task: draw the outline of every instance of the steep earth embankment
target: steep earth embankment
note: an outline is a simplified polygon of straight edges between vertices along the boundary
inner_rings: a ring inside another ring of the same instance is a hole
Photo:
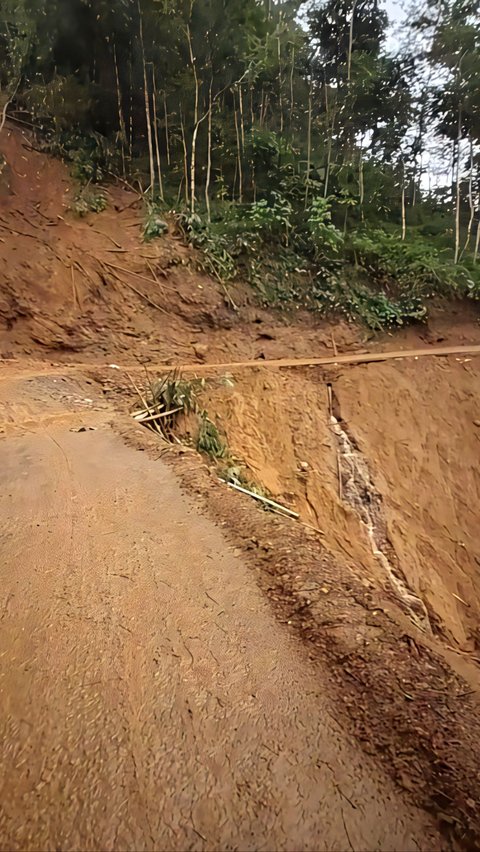
[[[372,545],[362,494],[367,508],[377,502],[378,523],[383,523],[383,539],[404,589],[410,589],[424,604],[434,633],[441,633],[449,644],[480,658],[480,529],[478,523],[479,491],[480,423],[478,355],[457,357],[398,361],[353,366],[346,369],[304,368],[296,371],[235,373],[233,386],[212,391],[208,406],[235,455],[246,463],[253,479],[264,485],[275,499],[300,512],[303,519],[324,531],[326,544],[338,554],[346,556],[369,577],[374,577],[392,592],[399,591]],[[332,413],[353,443],[345,452],[332,425]],[[356,475],[359,492],[357,503],[348,499],[348,484]],[[355,451],[366,471],[353,469]],[[329,412],[329,386],[334,410]]]
[[[142,239],[144,210],[142,200],[120,182],[107,187],[108,208],[80,219],[73,211],[76,188],[65,165],[35,150],[30,135],[11,126],[3,132],[0,145],[9,167],[0,189],[0,354],[3,358],[30,355],[46,359],[59,352],[64,360],[112,358],[126,362],[194,361],[198,355],[224,361],[231,355],[246,358],[307,354],[313,349],[331,351],[330,328],[324,323],[324,333],[307,317],[301,337],[293,331],[285,319],[258,308],[248,288],[236,286],[227,291],[195,268],[194,254],[172,233],[147,244]],[[359,346],[355,333],[345,325],[336,332],[338,345],[350,343]]]

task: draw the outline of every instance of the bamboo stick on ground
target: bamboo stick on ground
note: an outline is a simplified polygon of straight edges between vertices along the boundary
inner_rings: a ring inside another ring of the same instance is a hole
[[[230,487],[253,498],[271,507],[284,513],[289,516],[297,519],[299,518],[299,514],[289,509],[274,501],[257,494],[231,482],[227,482],[226,480],[220,480],[227,484]]]

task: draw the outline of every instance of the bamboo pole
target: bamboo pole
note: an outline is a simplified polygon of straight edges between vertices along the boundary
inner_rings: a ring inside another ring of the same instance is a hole
[[[468,196],[470,213],[468,222],[466,239],[462,254],[468,249],[471,239],[471,235],[475,212],[475,208],[473,200],[473,181],[474,159],[473,139],[470,133],[469,143],[470,141],[470,158],[469,179]]]
[[[167,105],[166,94],[164,90],[163,97],[164,108],[165,126],[166,148],[167,165],[170,166],[171,161],[170,156],[170,142],[169,137],[168,114]]]
[[[156,86],[155,70],[152,62],[152,99],[153,107],[154,129],[155,149],[156,155],[157,171],[159,186],[159,192],[161,200],[163,201],[164,197],[161,163],[158,132],[157,113],[156,99],[157,95]]]
[[[194,127],[192,137],[190,169],[190,207],[192,215],[195,211],[196,174],[196,144],[199,125],[198,116],[199,94],[199,83],[193,49],[190,29],[190,25],[187,23],[187,37],[189,50],[190,60],[194,77],[195,88],[194,105]]]
[[[456,198],[455,221],[455,246],[454,263],[457,263],[459,259],[460,243],[460,192],[461,174],[460,170],[461,150],[462,115],[462,109],[460,104],[459,106],[457,136],[457,151],[456,174]]]
[[[140,0],[137,1],[139,16],[139,29],[143,71],[144,90],[145,113],[147,132],[147,137],[149,153],[150,177],[150,193],[152,198],[154,197],[155,187],[155,173],[153,147],[150,107],[147,75],[146,66],[145,51],[143,33],[143,21]]]
[[[307,142],[307,167],[306,171],[305,194],[304,205],[307,209],[310,174],[311,160],[311,142],[312,120],[312,87],[310,82],[308,97],[308,119]]]
[[[224,482],[230,487],[259,501],[293,518],[297,519],[299,518],[299,514],[280,504],[261,495],[259,495],[234,483],[228,482],[225,480],[221,480]]]
[[[402,186],[401,205],[402,227],[402,241],[404,241],[406,237],[406,216],[405,193],[405,166],[403,158],[402,161]]]
[[[241,141],[240,137],[239,126],[236,103],[235,97],[235,93],[233,93],[234,99],[234,119],[236,135],[237,145],[237,154],[238,172],[239,186],[238,199],[241,204],[243,200],[243,181],[242,160]]]
[[[185,200],[188,207],[189,204],[189,198],[188,175],[188,157],[186,141],[185,130],[183,119],[183,114],[181,106],[180,109],[180,117],[181,129],[183,152],[184,169],[185,191]]]
[[[126,177],[125,156],[126,130],[122,104],[121,90],[115,42],[113,44],[113,53],[115,73],[116,81],[117,101],[119,124],[121,147],[122,173],[124,178]]]
[[[209,92],[208,117],[207,132],[207,164],[205,186],[205,201],[207,213],[207,221],[211,222],[210,198],[209,194],[211,175],[211,159],[212,137],[212,92],[213,76],[210,81]]]
[[[295,43],[292,46],[292,59],[291,63],[290,84],[290,131],[292,131],[293,122],[294,102],[294,83],[293,85],[294,78],[295,56]]]

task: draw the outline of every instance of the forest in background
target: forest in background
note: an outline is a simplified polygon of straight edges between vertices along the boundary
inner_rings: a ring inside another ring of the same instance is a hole
[[[0,12],[0,129],[8,116],[33,128],[38,148],[64,157],[80,185],[75,205],[79,216],[107,204],[101,185],[117,176],[141,192],[145,205],[145,240],[163,233],[167,211],[172,211],[185,239],[198,248],[202,266],[225,284],[238,277],[251,283],[265,302],[281,306],[296,303],[325,312],[338,312],[378,329],[424,318],[431,296],[480,297],[480,11],[473,0],[422,0],[407,11],[398,42],[393,38],[382,0],[314,0],[306,4],[291,0],[101,0],[2,0]]]

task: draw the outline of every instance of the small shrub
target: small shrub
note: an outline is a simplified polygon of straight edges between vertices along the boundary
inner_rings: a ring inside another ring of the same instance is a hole
[[[425,297],[436,295],[467,295],[473,283],[472,276],[464,265],[454,263],[447,252],[440,252],[431,244],[420,238],[412,242],[400,240],[398,234],[389,234],[382,230],[377,229],[370,232],[363,231],[354,233],[351,237],[351,252],[357,266],[361,267],[375,282],[383,286],[391,285]]]
[[[64,76],[57,74],[49,82],[33,83],[22,91],[19,98],[24,108],[35,116],[35,123],[43,127],[53,129],[55,133],[70,133],[72,127],[85,127],[90,122],[94,98],[94,92],[91,84],[84,84],[74,75]]]
[[[230,250],[230,242],[224,231],[223,223],[216,226],[205,222],[199,215],[180,212],[175,214],[176,222],[186,242],[202,252],[202,260],[198,262],[203,271],[211,274],[221,282],[227,282],[233,279],[237,271],[235,260]]]
[[[163,217],[160,207],[157,204],[149,202],[148,205],[143,234],[144,241],[147,242],[163,235],[168,231],[168,226]]]
[[[292,227],[292,215],[293,211],[291,203],[280,192],[272,192],[271,196],[272,200],[269,204],[265,199],[254,202],[249,205],[237,209],[237,214],[233,220],[237,226],[239,233],[243,230],[247,240],[247,245],[257,244],[259,242],[277,239],[284,244],[288,244],[289,233]]]
[[[197,411],[197,398],[204,385],[203,381],[198,379],[191,380],[183,379],[179,373],[173,372],[150,385],[150,397],[155,406],[159,407],[166,411],[170,411],[174,409],[181,409],[182,412],[188,414]]]
[[[206,453],[213,459],[221,459],[227,457],[229,453],[227,445],[221,437],[217,428],[213,422],[208,417],[206,411],[203,411],[200,416],[199,429],[197,439],[197,450]]]
[[[45,138],[38,143],[40,150],[62,158],[70,164],[72,176],[82,184],[100,183],[106,180],[110,174],[118,173],[119,163],[118,152],[114,145],[107,138],[96,132],[83,133],[75,129],[50,131]]]
[[[381,330],[405,324],[411,322],[424,320],[426,316],[426,308],[422,301],[421,297],[406,293],[402,294],[396,299],[390,298],[385,292],[376,292],[361,284],[351,281],[347,283],[338,278],[330,277],[328,281],[324,279],[318,280],[313,292],[314,306],[324,312],[329,313],[342,314],[350,321],[362,321],[370,328],[374,330]]]
[[[107,205],[107,198],[105,192],[100,189],[91,189],[87,187],[76,195],[71,205],[71,209],[78,217],[82,218],[91,212],[98,213],[106,209]]]
[[[343,247],[344,241],[343,236],[331,221],[330,199],[318,197],[313,197],[308,214],[307,225],[314,252],[315,260],[323,259],[339,252]]]

